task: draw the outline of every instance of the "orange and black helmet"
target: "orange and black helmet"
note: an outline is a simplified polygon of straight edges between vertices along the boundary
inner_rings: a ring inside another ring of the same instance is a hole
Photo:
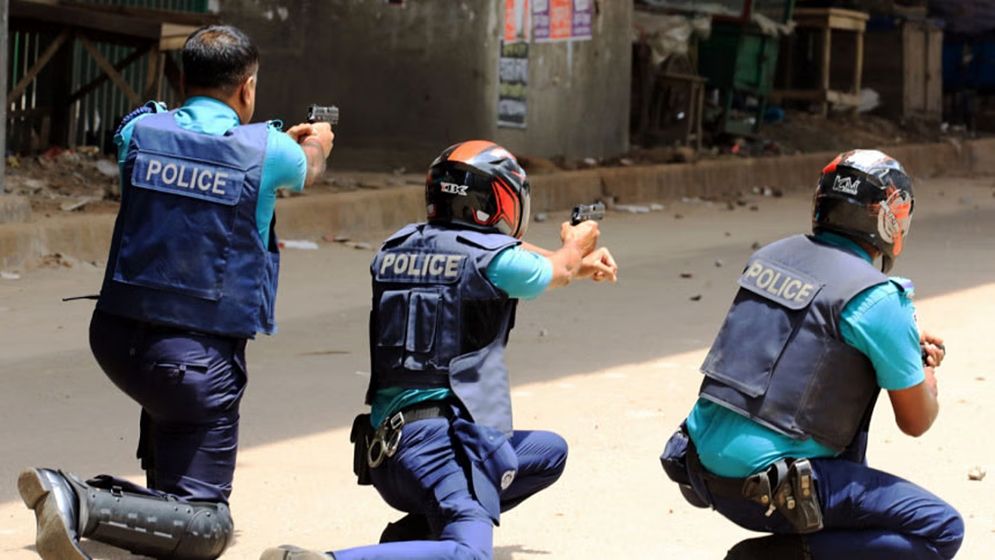
[[[877,150],[853,150],[839,155],[823,169],[814,199],[813,232],[830,231],[871,245],[882,253],[882,270],[887,273],[904,248],[904,239],[909,230],[914,203],[911,179],[898,161]]]
[[[502,233],[519,239],[525,234],[530,218],[530,187],[524,170],[512,154],[502,147],[489,141],[473,140],[453,145],[442,152],[431,165],[426,181],[426,200],[428,221],[432,223],[447,223],[482,231]]]

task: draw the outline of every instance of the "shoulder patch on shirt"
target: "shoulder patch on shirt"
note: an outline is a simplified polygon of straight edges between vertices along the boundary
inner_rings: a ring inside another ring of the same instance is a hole
[[[131,178],[133,186],[161,192],[194,198],[222,205],[234,206],[240,198],[245,178],[244,171],[214,163],[147,152],[138,151]]]
[[[373,270],[376,280],[380,282],[394,282],[428,284],[449,284],[458,282],[462,276],[466,255],[442,252],[411,249],[387,249],[377,254],[373,263]]]
[[[910,298],[914,296],[915,290],[914,284],[909,278],[899,277],[895,276],[888,279],[903,292],[906,296]]]
[[[755,258],[748,265],[743,275],[739,278],[738,283],[741,287],[790,309],[796,310],[801,309],[809,305],[824,285],[808,275],[782,265],[776,264],[760,258]]]

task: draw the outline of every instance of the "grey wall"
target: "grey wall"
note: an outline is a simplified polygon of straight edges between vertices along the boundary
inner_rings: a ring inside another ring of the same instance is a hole
[[[588,42],[531,44],[528,128],[524,131],[496,128],[498,37],[503,24],[503,0],[407,0],[404,7],[389,5],[383,0],[228,0],[221,3],[221,19],[244,29],[258,44],[263,55],[259,78],[257,119],[282,118],[289,124],[302,119],[308,103],[338,104],[342,117],[337,130],[333,165],[346,168],[422,170],[447,145],[470,138],[493,138],[515,152],[548,157],[558,155],[574,157],[613,155],[627,149],[631,0],[600,0],[600,14],[593,23],[595,39]]]
[[[598,0],[598,13],[593,22],[593,40],[587,41],[531,44],[529,56],[529,86],[526,130],[499,128],[494,139],[516,152],[546,157],[559,156],[575,159],[616,155],[628,149],[631,66],[631,26],[633,2],[628,0]]]

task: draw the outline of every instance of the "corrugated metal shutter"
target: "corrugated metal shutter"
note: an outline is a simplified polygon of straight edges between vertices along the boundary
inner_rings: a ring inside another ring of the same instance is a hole
[[[69,144],[74,145],[96,145],[106,152],[112,148],[112,135],[119,120],[133,108],[130,100],[111,81],[107,81],[72,105]],[[39,112],[36,83],[32,83],[21,98],[11,104],[11,128],[7,130],[11,149],[26,150],[39,146],[29,137],[36,134],[39,127],[37,119]],[[8,45],[9,55],[8,84],[16,84],[27,72],[54,37],[48,33],[10,32]],[[210,0],[81,0],[85,3],[126,6],[181,12],[205,13],[209,10]],[[72,92],[101,75],[100,69],[81,45],[77,42],[72,47],[72,75],[69,83]],[[137,92],[143,92],[148,66],[144,57],[130,64],[122,73],[124,80]],[[97,43],[96,48],[114,65],[130,55],[136,49],[126,46]],[[168,88],[163,88],[165,100],[172,107],[177,101]],[[31,124],[37,129],[32,133]]]

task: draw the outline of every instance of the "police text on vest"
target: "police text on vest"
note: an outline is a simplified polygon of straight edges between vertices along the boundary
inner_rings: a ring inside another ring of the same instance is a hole
[[[224,165],[192,158],[170,156],[163,154],[138,151],[131,175],[131,185],[175,195],[179,195],[231,206],[237,204],[247,175],[244,171]]]
[[[377,268],[377,276],[381,279],[397,279],[401,277],[424,280],[439,280],[454,281],[460,277],[461,267],[465,255],[413,252],[386,252],[381,255]]]
[[[158,182],[164,185],[191,189],[195,188],[205,192],[209,191],[214,194],[225,195],[224,187],[229,176],[227,172],[202,166],[186,165],[171,162],[165,163],[159,159],[149,158],[145,179],[146,182]]]
[[[767,263],[758,259],[751,263],[740,280],[740,285],[758,294],[792,307],[798,304],[807,304],[818,290],[819,285],[810,279],[799,273]]]

